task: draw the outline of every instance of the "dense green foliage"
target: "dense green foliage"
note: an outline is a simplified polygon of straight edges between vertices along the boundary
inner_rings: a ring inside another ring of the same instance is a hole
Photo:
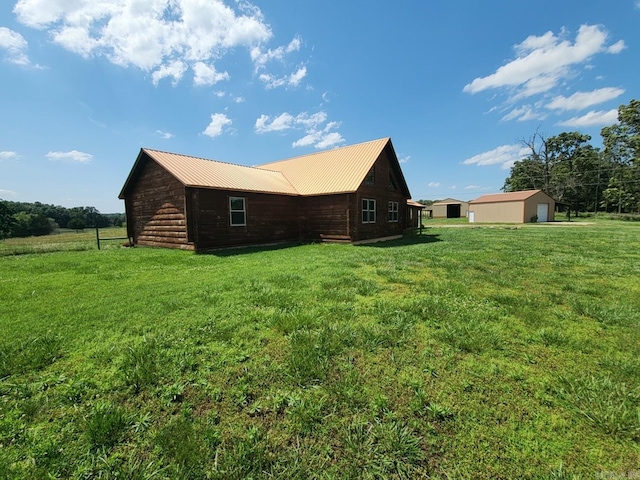
[[[627,213],[640,213],[640,101],[631,100],[629,104],[620,106],[618,112],[618,124],[602,128],[603,150],[596,149],[589,143],[592,137],[575,132],[566,132],[547,138],[537,132],[529,139],[523,142],[530,152],[528,156],[515,163],[505,181],[503,190],[508,192],[532,189],[541,189],[559,201],[569,206],[577,212],[603,210],[608,212]]]
[[[303,478],[622,478],[638,472],[640,448],[640,226],[634,222],[583,226],[528,225],[521,228],[428,228],[423,235],[367,246],[316,244],[284,248],[231,250],[209,255],[141,248],[0,257],[0,478]]]
[[[125,221],[125,215],[120,213],[112,214],[102,214],[94,207],[79,207],[69,208],[36,202],[32,203],[4,201],[0,199],[0,239],[10,237],[21,237],[47,235],[59,228],[67,229],[102,228],[113,226],[120,227]]]

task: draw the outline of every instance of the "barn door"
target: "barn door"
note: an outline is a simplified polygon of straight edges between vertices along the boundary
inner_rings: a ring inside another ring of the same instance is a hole
[[[540,203],[538,204],[537,205],[537,217],[538,217],[537,221],[540,222],[547,222],[548,220],[548,210],[549,204],[547,203]]]

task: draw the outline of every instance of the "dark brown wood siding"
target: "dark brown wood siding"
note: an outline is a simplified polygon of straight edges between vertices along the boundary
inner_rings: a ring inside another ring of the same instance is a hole
[[[176,179],[154,161],[147,159],[139,171],[136,181],[126,197],[127,219],[132,225],[128,225],[128,233],[134,237],[135,244],[140,245],[187,249],[194,249],[193,244],[188,242],[185,209],[185,189],[182,183]]]
[[[355,241],[401,235],[406,227],[407,223],[407,213],[406,202],[407,198],[400,187],[400,183],[386,150],[384,150],[374,164],[374,184],[369,184],[365,181],[358,189],[356,194],[352,196],[351,211],[351,222],[350,226],[352,241]],[[362,199],[371,199],[376,201],[376,218],[375,223],[363,223],[362,212]],[[398,221],[391,221],[389,213],[389,202],[398,202]]]
[[[316,240],[351,241],[351,233],[349,230],[349,219],[352,214],[351,207],[352,202],[350,198],[352,194],[335,194],[333,195],[327,195],[307,197],[300,197],[300,204],[301,236],[303,239]]]
[[[195,236],[196,248],[202,250],[223,247],[270,243],[300,239],[299,216],[299,198],[294,196],[228,191],[209,189],[190,189],[188,204],[191,204],[191,209],[197,217],[196,224],[190,224]],[[229,201],[230,197],[245,197],[246,221],[246,226],[231,226]]]

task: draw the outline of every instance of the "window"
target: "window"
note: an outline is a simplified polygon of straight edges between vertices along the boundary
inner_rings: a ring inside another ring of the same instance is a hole
[[[376,219],[376,200],[370,199],[362,199],[362,223],[375,223]]]
[[[229,201],[230,217],[230,222],[231,226],[246,226],[246,218],[245,197],[230,197]]]
[[[391,222],[397,222],[398,220],[398,202],[391,201],[389,202],[388,221]]]
[[[370,170],[367,174],[364,180],[364,184],[369,185],[374,185],[375,183],[375,166],[370,169]]]

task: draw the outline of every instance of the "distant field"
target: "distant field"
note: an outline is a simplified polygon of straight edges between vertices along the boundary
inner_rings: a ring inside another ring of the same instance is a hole
[[[428,228],[423,235],[367,246],[314,244],[284,248],[229,250],[208,255],[145,248],[74,251],[2,256],[0,268],[0,478],[196,478],[453,478],[492,479],[634,478],[640,474],[640,224],[618,222],[579,227],[475,228]]]
[[[84,250],[97,249],[96,234],[95,229],[86,229],[79,231],[62,229],[59,233],[43,236],[23,238],[13,238],[0,240],[0,256],[30,253],[40,253],[60,251],[80,251]],[[100,237],[126,237],[126,227],[112,227],[100,229]],[[126,240],[101,241],[101,248],[112,246],[119,246]]]

